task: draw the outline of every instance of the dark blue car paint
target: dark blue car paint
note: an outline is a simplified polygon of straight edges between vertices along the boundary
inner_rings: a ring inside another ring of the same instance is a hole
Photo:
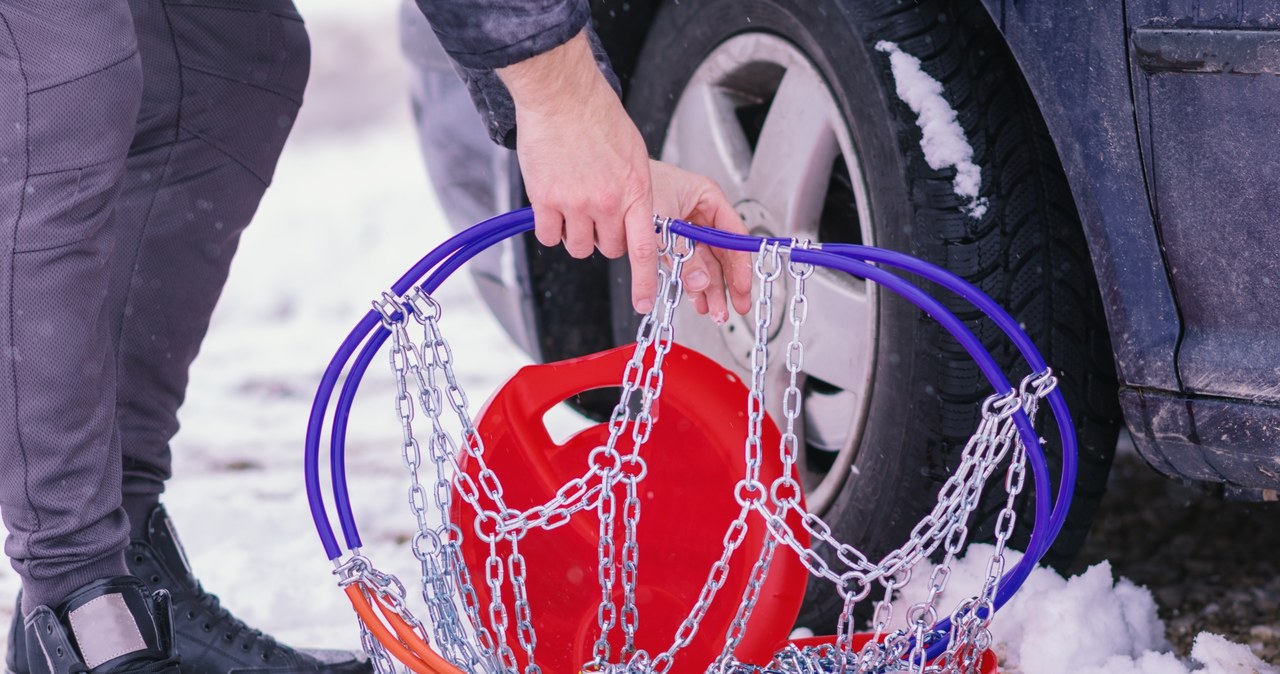
[[[1175,356],[1181,327],[1147,193],[1135,125],[1135,111],[1130,86],[1125,19],[1120,3],[1106,0],[1079,2],[1003,2],[988,0],[984,3],[998,25],[1037,100],[1069,180],[1089,245],[1109,324],[1119,380],[1127,386],[1179,391]]]

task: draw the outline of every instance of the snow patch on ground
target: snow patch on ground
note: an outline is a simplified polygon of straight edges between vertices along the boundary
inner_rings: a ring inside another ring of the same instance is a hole
[[[1071,578],[1064,578],[1048,568],[1037,567],[1017,594],[994,617],[991,628],[1002,674],[1188,674],[1195,671],[1210,674],[1246,673],[1255,674],[1280,674],[1280,669],[1262,662],[1244,645],[1232,643],[1217,634],[1203,633],[1198,637],[1189,660],[1184,663],[1170,652],[1163,621],[1158,617],[1156,604],[1150,592],[1123,578],[1115,579],[1110,564],[1104,561]],[[995,548],[989,545],[973,545],[956,564],[938,606],[948,611],[962,599],[977,594],[986,576],[987,562]],[[894,615],[902,619],[909,607],[927,596],[932,565],[914,572],[913,579],[894,602]],[[1016,551],[1006,553],[1006,568],[1012,568],[1022,557]]]
[[[972,162],[974,151],[958,121],[956,112],[943,96],[943,85],[923,71],[919,59],[903,51],[896,43],[881,41],[875,45],[876,50],[888,54],[898,96],[904,101],[917,116],[917,124],[922,131],[921,146],[927,163],[934,171],[954,166],[956,173],[953,184],[955,193],[966,201],[962,207],[971,218],[980,219],[988,209],[988,199],[978,197],[982,181],[980,168]]]
[[[1191,654],[1192,659],[1204,664],[1206,672],[1221,672],[1225,674],[1275,674],[1280,672],[1280,667],[1263,663],[1247,646],[1231,642],[1219,635],[1203,631],[1195,640]]]

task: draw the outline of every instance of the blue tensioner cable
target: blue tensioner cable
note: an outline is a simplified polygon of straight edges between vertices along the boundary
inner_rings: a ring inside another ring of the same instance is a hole
[[[1025,331],[1006,311],[973,284],[940,267],[901,253],[854,244],[825,244],[820,248],[791,248],[792,261],[831,268],[870,280],[904,297],[942,325],[964,347],[1000,396],[1015,392],[989,352],[960,319],[932,297],[913,284],[874,265],[882,265],[917,275],[957,294],[987,315],[1010,339],[1034,373],[1048,371],[1047,364]],[[325,370],[313,402],[305,440],[305,481],[312,516],[327,557],[336,561],[342,554],[325,506],[320,479],[320,443],[326,412],[345,369],[355,355],[335,407],[330,442],[330,473],[336,512],[348,549],[360,548],[361,542],[348,494],[345,466],[345,436],[352,403],[367,368],[390,334],[377,311],[371,309],[350,332]],[[1059,534],[1069,509],[1077,470],[1077,443],[1074,426],[1062,394],[1056,387],[1047,397],[1061,439],[1062,453],[1061,477],[1052,508],[1049,501],[1050,481],[1048,464],[1031,421],[1019,407],[1013,417],[1031,464],[1035,495],[1035,520],[1028,549],[1019,563],[1002,577],[994,604],[997,610],[1016,592]],[[533,213],[527,208],[493,217],[451,237],[420,260],[390,287],[395,296],[403,296],[423,276],[422,290],[430,294],[472,257],[505,239],[533,228]],[[789,247],[793,240],[737,235],[672,219],[671,232],[705,245],[754,253],[766,242]],[[945,636],[928,647],[928,658],[939,656],[947,644]],[[949,618],[934,626],[934,633],[948,634]]]

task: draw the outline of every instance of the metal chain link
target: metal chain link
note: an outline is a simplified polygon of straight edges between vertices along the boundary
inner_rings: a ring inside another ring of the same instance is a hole
[[[788,385],[783,395],[783,405],[786,427],[781,437],[779,451],[782,465],[781,472],[770,487],[770,502],[774,507],[773,516],[783,517],[789,507],[798,507],[802,487],[793,477],[799,442],[796,428],[801,412],[802,399],[799,382],[804,356],[804,347],[800,334],[808,314],[808,299],[806,293],[806,281],[814,272],[814,267],[788,261],[786,268],[793,281],[793,290],[788,310],[788,317],[792,327],[791,339],[787,346],[785,366],[788,372]],[[718,660],[717,667],[722,673],[746,633],[746,628],[771,565],[778,542],[772,537],[768,537],[752,569],[737,612],[726,634],[726,639]],[[757,276],[761,281],[763,307],[758,303],[754,354],[762,341],[767,345],[769,323],[772,319],[771,297],[773,283],[777,276],[757,258]],[[810,243],[793,241],[792,247],[808,248]],[[772,259],[769,264],[775,268],[781,265],[781,259]],[[753,371],[753,384],[764,380]],[[767,312],[765,321],[758,320],[760,310]],[[777,255],[779,251],[775,246],[770,255]],[[763,257],[767,253],[763,248],[759,256]],[[767,360],[760,365],[767,367]],[[751,443],[753,449],[759,444]]]
[[[665,674],[673,664],[675,654],[691,642],[717,593],[727,580],[730,557],[743,542],[748,529],[745,521],[753,508],[765,500],[765,487],[760,481],[760,468],[763,462],[762,441],[764,414],[764,393],[768,360],[768,344],[769,328],[772,321],[772,301],[773,285],[782,272],[781,256],[778,244],[765,242],[755,262],[754,269],[761,286],[755,309],[755,341],[752,353],[752,365],[747,408],[748,428],[744,447],[746,475],[738,484],[735,494],[741,507],[739,514],[730,524],[724,537],[722,555],[713,565],[693,607],[678,629],[671,647],[651,660],[651,669],[654,674]]]
[[[675,240],[668,221],[655,220],[662,236],[661,254],[671,265],[659,270],[658,302],[637,328],[636,346],[623,374],[620,398],[608,420],[608,442],[590,453],[584,473],[566,482],[548,502],[520,512],[505,506],[501,479],[484,461],[485,448],[468,410],[468,399],[454,372],[452,350],[439,329],[440,305],[418,286],[399,300],[387,292],[374,305],[393,340],[389,361],[395,380],[395,410],[402,430],[401,457],[411,480],[407,498],[418,528],[410,547],[419,561],[434,645],[447,659],[468,672],[515,672],[518,664],[506,634],[512,618],[502,599],[506,584],[512,588],[516,640],[526,656],[525,674],[542,674],[535,660],[537,640],[527,589],[527,568],[519,543],[529,530],[563,527],[575,514],[594,508],[599,522],[597,558],[601,599],[597,612],[599,636],[583,669],[631,674],[667,674],[677,653],[691,642],[730,572],[729,560],[745,539],[752,510],[762,515],[767,534],[713,669],[720,674],[753,670],[734,660],[780,542],[792,550],[809,571],[832,582],[845,602],[834,647],[784,649],[771,665],[793,674],[845,671],[867,672],[906,668],[914,672],[975,672],[991,636],[988,628],[1009,541],[1016,523],[1015,501],[1026,485],[1026,450],[1012,418],[1019,409],[1031,417],[1058,382],[1048,370],[1025,377],[1017,391],[985,400],[979,426],[961,453],[958,465],[941,487],[936,505],[912,530],[906,543],[873,563],[858,549],[835,539],[828,524],[799,506],[801,487],[793,475],[799,456],[804,348],[800,332],[809,311],[805,285],[814,268],[787,261],[784,268],[795,283],[786,314],[793,327],[784,358],[789,381],[781,399],[785,425],[778,447],[783,471],[767,486],[762,483],[764,407],[773,286],[784,270],[783,256],[808,243],[763,243],[753,269],[760,282],[748,394],[744,476],[734,490],[741,510],[725,532],[722,552],[668,649],[653,658],[634,646],[639,617],[635,594],[639,568],[638,524],[642,513],[638,487],[647,470],[640,451],[652,432],[652,407],[664,386],[663,361],[674,340],[673,318],[683,295],[682,266],[693,255],[693,243]],[[984,485],[1006,458],[1005,502],[996,522],[996,544],[980,594],[953,610],[949,648],[937,662],[925,663],[925,649],[942,635],[931,631],[938,618],[938,603],[969,534],[967,522],[979,503]],[[407,610],[403,583],[375,569],[357,550],[339,568],[340,584],[358,583],[362,591],[405,621],[425,642],[428,628]],[[490,596],[487,625],[461,551],[462,531],[449,520],[454,490],[476,512],[476,535],[489,546],[484,573]],[[908,582],[914,569],[941,547],[946,554],[930,575],[926,597],[906,610],[907,628],[891,632],[893,593]],[[875,633],[885,641],[852,654],[853,606],[869,595],[875,583],[885,591],[872,616]],[[414,433],[416,407],[431,427],[426,450],[437,475],[429,492],[419,478],[424,456]],[[392,674],[394,664],[363,623],[360,637],[379,674]],[[609,664],[609,633],[620,624],[625,639],[624,664]],[[802,544],[786,518],[794,515],[817,546],[829,547],[829,558]],[[461,428],[459,444],[443,427],[441,417],[446,400]],[[620,562],[615,543],[618,499],[622,500],[623,543]],[[408,316],[423,327],[423,340],[415,345],[407,332]],[[620,612],[612,597],[619,571],[624,594]],[[629,424],[631,448],[624,456],[616,446]],[[460,468],[463,457],[475,464],[475,477]],[[441,514],[433,527],[431,505]],[[471,630],[462,625],[458,604]]]
[[[598,637],[593,647],[592,660],[584,665],[584,669],[602,669],[608,665],[610,657],[609,633],[618,622],[618,609],[613,600],[613,587],[617,577],[614,537],[614,519],[616,512],[615,485],[621,481],[626,493],[623,509],[624,540],[622,574],[624,596],[621,621],[625,640],[624,657],[635,655],[634,638],[640,616],[635,606],[635,586],[638,576],[639,551],[636,534],[640,513],[637,485],[646,472],[639,450],[650,437],[653,423],[652,406],[660,395],[664,379],[662,367],[674,341],[673,321],[683,294],[683,266],[695,254],[692,240],[678,241],[671,231],[669,219],[654,219],[660,234],[659,258],[669,260],[670,269],[658,268],[658,289],[653,310],[642,320],[637,337],[637,347],[625,371],[622,396],[609,421],[609,438],[606,446],[596,450],[613,463],[601,475],[601,489],[597,511],[600,523],[598,545],[598,578],[601,588],[601,601],[597,610]],[[634,395],[637,389],[640,393],[639,407],[632,423],[632,447],[627,457],[621,456],[615,448],[628,420]],[[645,351],[651,344],[654,358],[648,369],[644,370]],[[633,470],[622,470],[628,464]]]
[[[391,363],[397,386],[397,409],[404,436],[404,462],[410,473],[409,503],[419,529],[412,540],[414,553],[421,563],[424,599],[433,618],[437,640],[444,656],[455,664],[471,664],[486,672],[492,671],[493,650],[484,646],[492,640],[477,612],[468,611],[467,615],[481,647],[478,654],[465,636],[456,608],[453,588],[457,587],[464,597],[476,595],[464,565],[451,563],[446,557],[442,566],[427,562],[433,551],[421,549],[426,543],[439,550],[442,540],[452,540],[459,531],[449,522],[452,494],[446,465],[458,466],[457,448],[441,422],[442,398],[436,378],[443,362],[451,362],[451,355],[440,356],[438,321],[442,312],[437,302],[416,286],[407,296],[403,305],[396,304],[394,297],[386,293],[376,306],[392,336]],[[431,427],[427,451],[436,469],[434,498],[442,523],[434,531],[428,522],[426,496],[418,472],[421,462],[419,446],[413,435],[413,401],[406,403],[408,374],[417,382],[417,399]],[[424,330],[421,345],[414,345],[406,330],[410,314]],[[451,389],[457,391],[450,399],[466,400],[454,378]],[[424,355],[429,352],[433,355],[429,362]]]
[[[511,534],[507,539],[511,547],[511,553],[507,560],[508,569],[511,579],[516,609],[517,638],[527,657],[527,663],[523,674],[540,674],[541,669],[535,662],[535,651],[537,639],[532,620],[531,606],[528,599],[526,583],[526,566],[524,555],[519,551],[519,538]]]

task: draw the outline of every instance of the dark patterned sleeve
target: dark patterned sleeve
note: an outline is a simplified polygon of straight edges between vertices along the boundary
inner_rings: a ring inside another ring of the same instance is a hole
[[[514,149],[516,135],[514,105],[509,93],[495,71],[560,46],[585,29],[598,65],[616,93],[621,91],[618,79],[611,69],[608,58],[590,23],[590,8],[588,0],[415,0],[445,49],[454,61],[494,142]]]
[[[550,50],[566,42],[580,32],[590,19],[590,8],[587,0],[415,0],[434,29],[446,51],[460,65],[468,69],[483,70],[502,68]]]

